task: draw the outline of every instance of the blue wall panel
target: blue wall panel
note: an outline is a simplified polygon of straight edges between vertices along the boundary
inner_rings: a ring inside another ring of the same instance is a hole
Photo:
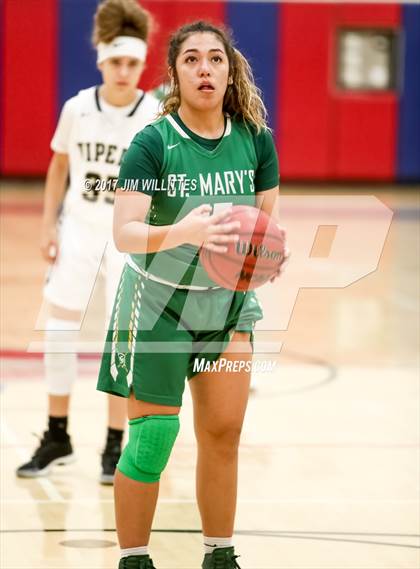
[[[279,19],[278,14],[280,7],[277,3],[251,2],[241,3],[233,1],[227,4],[227,25],[232,28],[238,49],[247,57],[253,69],[257,84],[263,93],[263,97],[269,113],[269,122],[271,127],[275,126],[277,122],[276,88],[279,71],[278,52],[279,31],[278,26]]]
[[[402,26],[403,32],[403,51],[404,61],[402,78],[403,82],[399,108],[399,122],[398,141],[397,174],[398,179],[402,181],[420,181],[420,5],[404,5]]]
[[[93,16],[97,6],[97,0],[59,0],[59,56],[58,60],[59,104],[60,109],[66,100],[76,94],[80,90],[101,82],[101,77],[96,68],[96,52],[92,46],[91,40]]]

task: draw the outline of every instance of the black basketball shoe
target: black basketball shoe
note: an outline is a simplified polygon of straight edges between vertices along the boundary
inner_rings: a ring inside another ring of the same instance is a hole
[[[24,478],[33,478],[48,475],[54,465],[64,465],[73,462],[75,458],[69,435],[65,434],[60,441],[53,438],[50,431],[45,431],[43,437],[40,441],[40,444],[33,455],[31,460],[19,467],[16,472],[16,476]]]

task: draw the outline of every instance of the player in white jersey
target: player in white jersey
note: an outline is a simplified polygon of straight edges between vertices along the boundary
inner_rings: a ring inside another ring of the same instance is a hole
[[[46,180],[41,245],[42,256],[53,265],[44,292],[44,297],[50,305],[45,337],[45,372],[48,389],[48,427],[31,460],[18,468],[17,475],[21,477],[35,477],[48,474],[53,464],[63,464],[74,460],[73,451],[67,425],[71,388],[77,373],[77,352],[68,348],[74,343],[99,270],[105,273],[107,310],[110,311],[125,257],[115,249],[112,236],[114,186],[123,154],[128,147],[135,134],[155,119],[159,105],[158,99],[136,88],[144,67],[151,21],[150,15],[134,0],[106,0],[99,5],[95,15],[93,42],[97,50],[97,63],[103,79],[102,85],[83,90],[65,103],[51,145],[54,154],[50,163]],[[126,403],[124,398],[109,396],[107,437],[102,459],[101,483],[112,483],[115,467],[121,452],[121,444],[126,421]],[[65,195],[68,177],[70,184]]]

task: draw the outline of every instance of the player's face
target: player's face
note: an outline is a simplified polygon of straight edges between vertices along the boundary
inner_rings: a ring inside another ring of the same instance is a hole
[[[107,88],[120,92],[126,92],[136,89],[141,75],[144,68],[144,63],[138,59],[126,56],[121,57],[108,58],[99,65],[99,68],[102,73],[103,81]]]
[[[181,105],[187,105],[196,110],[210,110],[218,107],[222,108],[224,96],[227,88],[229,76],[229,61],[222,42],[213,33],[202,32],[190,35],[182,45],[176,61],[176,71],[179,85],[181,100]]]

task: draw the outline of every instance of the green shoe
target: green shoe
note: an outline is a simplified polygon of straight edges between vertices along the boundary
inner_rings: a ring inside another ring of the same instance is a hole
[[[118,569],[156,569],[154,565],[152,560],[150,559],[149,555],[133,555],[135,556],[130,556],[122,558],[120,560]]]
[[[202,565],[202,569],[241,569],[236,560],[239,556],[235,555],[234,547],[230,547],[226,548],[218,548],[214,550],[211,554],[206,554]]]

